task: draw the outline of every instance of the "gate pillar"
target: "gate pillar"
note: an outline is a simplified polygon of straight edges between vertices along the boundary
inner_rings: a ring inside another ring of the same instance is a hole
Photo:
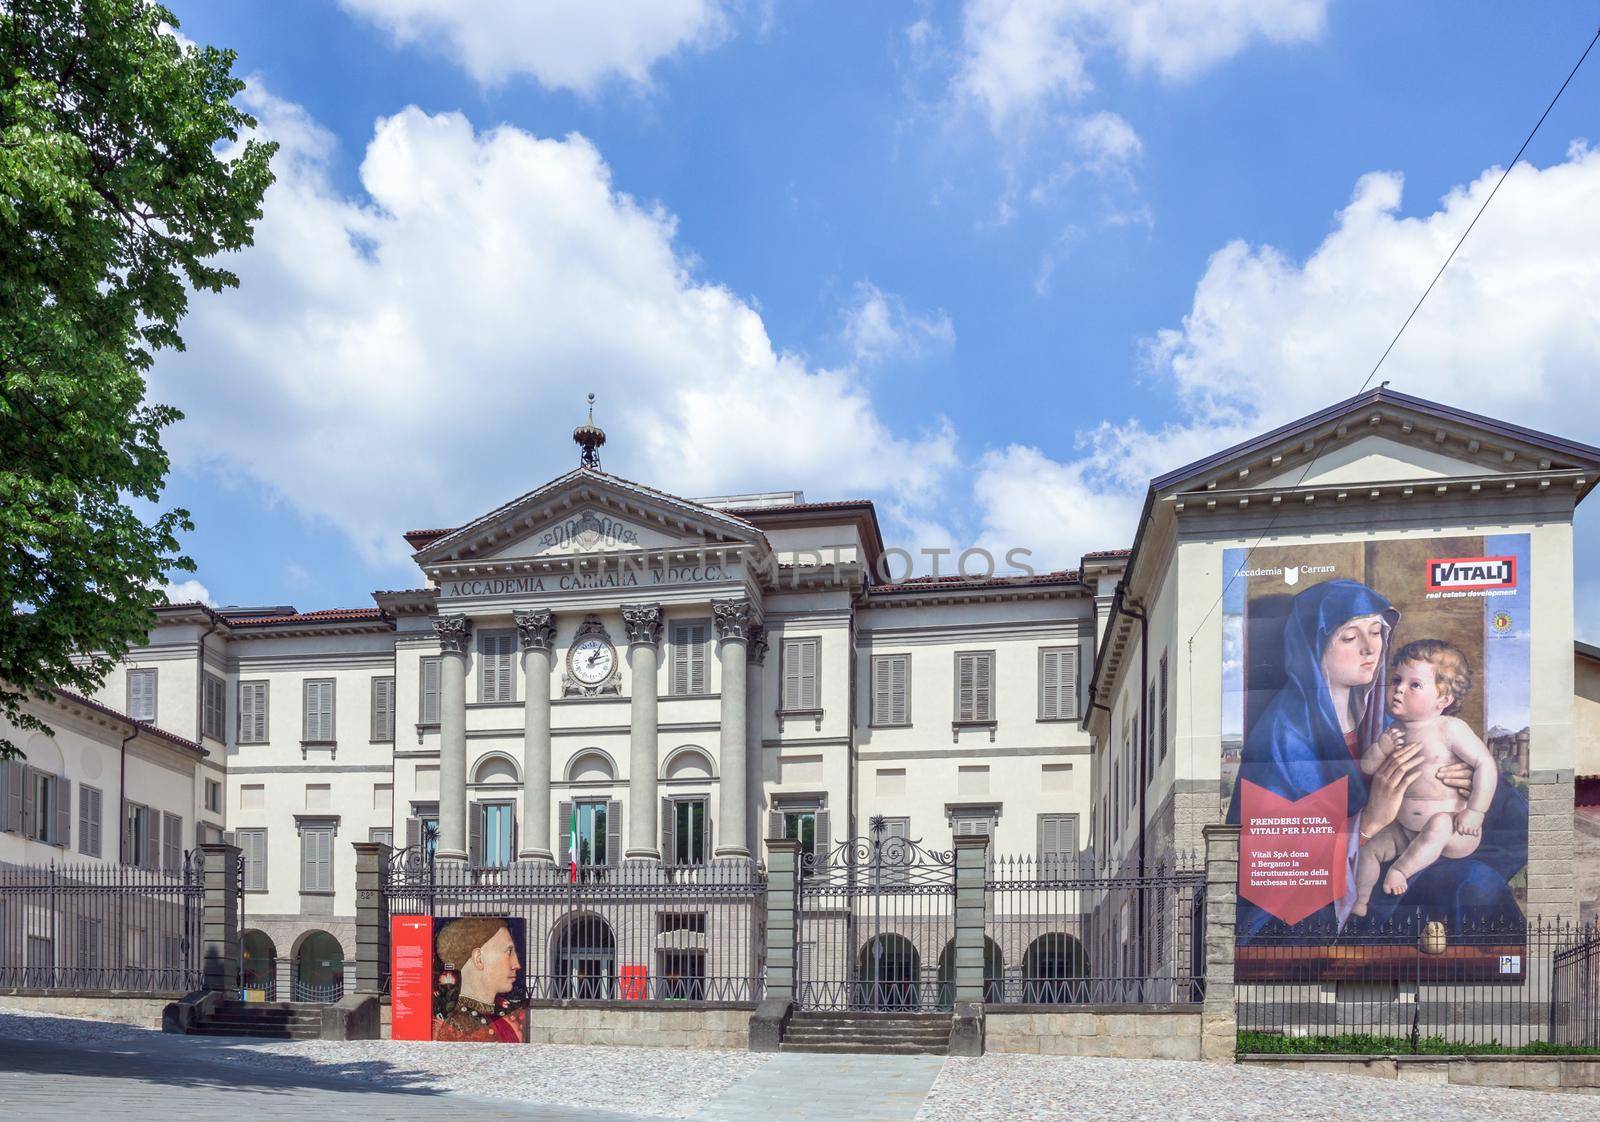
[[[228,843],[203,843],[200,847],[203,855],[202,954],[203,989],[233,993],[240,985],[240,905],[241,887],[240,865],[241,849]]]
[[[383,983],[389,972],[389,930],[387,901],[382,894],[382,872],[387,866],[393,851],[387,844],[356,841],[353,845],[356,856],[356,966],[355,991],[359,993],[381,994],[385,988]]]
[[[982,1004],[985,994],[985,942],[987,858],[990,839],[986,835],[954,837],[955,908],[954,959],[955,989],[950,1054],[955,1055],[981,1055],[984,1049]]]
[[[775,838],[766,840],[768,879],[766,902],[766,975],[764,995],[750,1023],[750,1050],[754,1052],[777,1052],[785,1024],[793,1008],[797,968],[795,931],[800,867],[798,840]]]

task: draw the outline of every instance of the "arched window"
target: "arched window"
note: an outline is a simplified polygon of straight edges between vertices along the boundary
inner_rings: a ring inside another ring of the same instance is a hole
[[[984,941],[984,977],[983,998],[984,1004],[996,1004],[1005,1001],[1004,964],[1003,955],[999,946],[993,939],[986,937]],[[955,942],[953,937],[946,945],[940,957],[939,966],[939,1002],[941,1008],[948,1008],[953,1004],[955,993]]]
[[[341,945],[335,937],[324,931],[316,930],[302,937],[295,955],[292,1001],[329,1003],[338,1001],[343,995],[344,955]]]
[[[666,760],[662,778],[668,780],[709,780],[712,776],[712,764],[704,750],[695,745],[684,745],[674,750]]]
[[[617,969],[615,936],[609,924],[601,917],[589,913],[570,916],[552,932],[550,946],[551,968],[549,997],[585,1000],[614,1000],[617,996]]]
[[[1025,1003],[1081,1003],[1089,1000],[1090,983],[1088,958],[1081,943],[1071,935],[1055,932],[1041,935],[1030,944],[1023,957],[1021,1001]]]
[[[276,949],[272,940],[262,931],[252,929],[243,932],[241,936],[241,987],[245,1000],[272,1001],[276,999]]]
[[[603,782],[615,780],[616,772],[614,763],[606,753],[596,748],[590,748],[582,751],[573,758],[567,769],[567,779],[571,782]]]
[[[476,784],[515,784],[520,780],[515,762],[503,754],[495,753],[481,759],[475,769],[472,782]]]
[[[916,1009],[922,1004],[920,989],[920,956],[910,940],[899,934],[881,934],[873,937],[862,947],[856,1004],[861,1007],[879,1009]]]

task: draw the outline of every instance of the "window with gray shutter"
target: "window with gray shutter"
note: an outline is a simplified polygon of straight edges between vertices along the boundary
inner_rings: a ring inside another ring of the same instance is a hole
[[[162,814],[162,869],[168,873],[176,873],[181,869],[182,855],[182,819],[178,816],[166,813]]]
[[[269,682],[263,681],[240,682],[238,686],[239,712],[238,742],[242,744],[267,743],[269,734],[268,714]]]
[[[1159,759],[1164,761],[1170,745],[1168,655],[1164,651],[1160,657],[1158,674],[1159,690],[1159,699],[1157,713],[1157,730],[1159,749]]]
[[[223,679],[213,674],[205,673],[202,680],[202,735],[219,740],[225,740],[225,684]]]
[[[994,651],[978,652],[957,652],[956,657],[956,722],[990,723],[994,721],[993,684]]]
[[[102,923],[100,919],[81,916],[77,918],[76,931],[76,966],[87,975],[79,980],[81,985],[91,986],[100,981],[96,973],[101,968],[101,955]]]
[[[395,740],[395,679],[391,677],[376,677],[372,679],[371,708],[371,741],[378,743],[389,743]]]
[[[1040,651],[1040,691],[1039,720],[1077,719],[1078,650],[1074,648],[1045,648]]]
[[[708,659],[710,625],[707,620],[675,622],[671,629],[672,666],[670,693],[674,696],[700,695],[709,692]]]
[[[126,699],[128,715],[133,719],[146,722],[155,722],[157,714],[157,669],[138,669],[128,671],[126,682]]]
[[[235,842],[242,852],[244,863],[244,891],[264,892],[267,888],[267,829],[246,829],[235,831]]]
[[[127,864],[154,871],[159,868],[161,844],[159,816],[156,811],[142,805],[129,803],[126,810],[124,859]]]
[[[334,891],[333,876],[333,845],[335,830],[331,824],[325,825],[302,825],[301,832],[302,858],[302,892],[328,893]]]
[[[820,650],[820,638],[784,639],[782,648],[783,708],[786,712],[809,712],[819,709],[818,673]]]
[[[876,726],[909,725],[910,654],[875,655],[872,660],[872,724]]]
[[[486,703],[507,703],[515,700],[514,693],[513,660],[516,647],[516,636],[514,632],[484,631],[478,637],[479,669],[479,701]]]
[[[426,726],[440,724],[440,678],[441,656],[430,656],[420,659],[419,712],[419,723]]]
[[[335,739],[335,679],[307,679],[304,683],[303,733],[302,740],[308,743],[332,743]]]
[[[23,833],[25,829],[26,809],[26,765],[22,760],[0,761],[0,782],[3,786],[3,795],[0,799],[0,825],[6,832]]]
[[[101,791],[95,787],[80,784],[78,793],[79,807],[79,849],[82,854],[100,858],[102,845],[101,839],[103,802]]]
[[[909,867],[912,862],[912,851],[909,845],[909,817],[887,817],[883,819],[884,829],[879,845],[878,865],[882,872],[882,884],[903,886],[909,883]]]
[[[1043,879],[1057,878],[1068,875],[1068,867],[1075,858],[1078,850],[1078,816],[1074,814],[1040,814],[1038,818],[1038,832],[1039,876]]]
[[[393,847],[394,837],[394,832],[392,828],[384,828],[374,827],[369,830],[369,842]]]

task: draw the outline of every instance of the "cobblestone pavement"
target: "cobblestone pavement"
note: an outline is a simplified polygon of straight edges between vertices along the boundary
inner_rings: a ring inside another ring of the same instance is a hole
[[[1491,1118],[1501,1122],[1593,1122],[1600,1117],[1600,1101],[1587,1096],[1402,1082],[1358,1076],[1317,1075],[1192,1062],[991,1054],[977,1059],[950,1058],[917,1116],[917,1122],[1038,1122],[1061,1119],[1088,1120],[1164,1119],[1283,1122],[1285,1118],[1366,1122],[1405,1117],[1439,1122]]]
[[[912,1122],[945,1061],[935,1056],[840,1055],[783,1053],[772,1057],[766,1065],[719,1096],[692,1117],[709,1122],[846,1122]]]

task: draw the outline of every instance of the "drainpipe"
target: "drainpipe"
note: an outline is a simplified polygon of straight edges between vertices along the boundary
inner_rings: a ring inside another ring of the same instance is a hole
[[[203,726],[205,672],[205,663],[204,659],[206,639],[218,630],[218,617],[210,616],[210,626],[197,640],[197,678],[195,743],[203,744],[204,735]]]
[[[1138,870],[1141,884],[1137,895],[1137,926],[1141,984],[1147,972],[1148,946],[1145,920],[1147,887],[1144,883],[1146,872],[1146,840],[1148,768],[1148,725],[1150,717],[1148,710],[1148,618],[1142,607],[1136,609],[1125,602],[1122,606],[1123,611],[1140,623],[1140,687],[1138,697],[1138,737],[1139,781]]]
[[[122,739],[119,751],[119,791],[117,828],[119,843],[119,864],[127,865],[126,842],[126,772],[127,744],[140,733],[140,725],[136,722],[130,722],[132,731]]]

